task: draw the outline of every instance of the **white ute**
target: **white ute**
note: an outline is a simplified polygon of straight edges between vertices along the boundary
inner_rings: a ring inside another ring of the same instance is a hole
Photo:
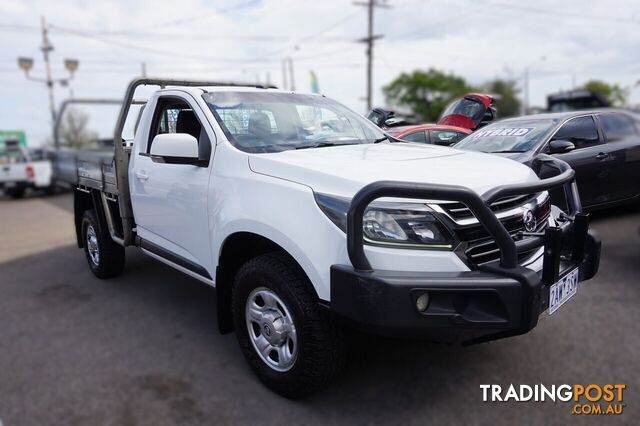
[[[367,332],[468,344],[526,333],[536,325],[540,313],[554,311],[575,293],[578,282],[592,277],[598,269],[600,244],[588,231],[587,215],[581,213],[572,170],[563,162],[541,155],[532,169],[500,157],[393,140],[362,116],[323,96],[298,94],[274,89],[205,82],[140,79],[130,83],[115,131],[115,155],[113,161],[100,158],[79,161],[74,214],[79,248],[83,246],[90,268],[98,278],[110,278],[123,272],[125,246],[134,245],[156,259],[216,288],[220,331],[235,331],[246,359],[259,378],[273,391],[290,398],[302,397],[323,387],[337,374],[344,362],[344,327],[355,327]],[[123,143],[122,133],[137,86],[160,85],[145,104],[133,145]],[[546,189],[564,185],[567,198],[566,212],[553,215]]]
[[[39,150],[30,152],[26,148],[18,147],[12,150],[0,153],[0,189],[7,195],[13,198],[21,198],[28,188],[37,189],[43,189],[48,192],[54,192],[54,185],[52,179],[52,165],[45,151]]]

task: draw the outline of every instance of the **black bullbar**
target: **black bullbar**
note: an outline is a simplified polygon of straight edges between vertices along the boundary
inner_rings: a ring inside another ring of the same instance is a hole
[[[588,214],[582,213],[573,169],[565,162],[541,153],[531,164],[538,177],[550,167],[557,174],[535,182],[499,186],[481,195],[464,186],[386,181],[374,182],[364,187],[353,197],[347,215],[347,247],[351,265],[332,265],[331,270],[331,310],[344,319],[367,330],[382,334],[426,338],[436,341],[474,343],[526,333],[537,325],[538,315],[548,308],[549,287],[574,268],[579,268],[579,281],[587,280],[595,275],[599,267],[600,241],[588,230]],[[448,273],[389,271],[373,270],[365,254],[363,234],[363,216],[369,204],[381,197],[439,200],[464,203],[494,240],[500,251],[500,260],[481,265],[474,271]],[[540,233],[526,233],[516,242],[491,209],[490,204],[502,198],[548,190],[563,185],[568,208],[561,216],[558,225],[549,227]],[[518,253],[544,246],[542,273],[518,265]],[[417,309],[418,297],[428,293],[428,307],[421,311]]]

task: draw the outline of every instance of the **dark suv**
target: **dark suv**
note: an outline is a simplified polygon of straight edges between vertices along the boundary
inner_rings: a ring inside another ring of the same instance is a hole
[[[640,119],[636,114],[622,110],[609,109],[605,110],[577,111],[566,113],[551,113],[519,117],[499,121],[477,131],[454,146],[455,148],[493,153],[511,158],[528,165],[537,154],[544,153],[552,155],[565,161],[575,170],[580,197],[584,207],[591,209],[640,200],[640,135],[639,131]]]

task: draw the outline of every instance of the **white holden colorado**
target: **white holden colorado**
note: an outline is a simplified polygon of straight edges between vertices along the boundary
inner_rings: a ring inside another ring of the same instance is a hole
[[[598,269],[600,244],[588,231],[587,215],[582,214],[571,168],[560,161],[541,155],[530,168],[500,157],[394,140],[366,119],[329,98],[262,88],[204,82],[140,79],[130,83],[115,130],[113,162],[101,159],[80,161],[75,196],[75,221],[78,245],[83,248],[90,268],[99,279],[120,275],[125,264],[124,246],[135,245],[152,257],[216,288],[220,331],[235,331],[246,359],[259,378],[273,391],[291,398],[305,396],[330,382],[344,362],[344,327],[357,327],[367,332],[468,344],[526,333],[534,327],[543,311],[553,312],[576,292],[578,282],[592,277]],[[133,144],[123,142],[122,134],[137,86],[156,85],[162,87],[149,98],[139,119]],[[550,206],[547,189],[564,185],[567,201],[566,212]],[[543,180],[536,175],[548,167],[556,173]]]

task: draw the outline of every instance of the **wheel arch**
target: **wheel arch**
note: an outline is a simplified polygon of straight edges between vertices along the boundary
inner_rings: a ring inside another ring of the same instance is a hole
[[[89,192],[81,191],[75,188],[74,193],[74,222],[76,234],[77,244],[79,248],[83,248],[84,243],[82,236],[82,220],[84,212],[88,210],[94,210],[98,221],[98,225],[100,233],[107,227],[104,210],[100,201],[100,195],[98,191],[92,190]]]
[[[311,283],[309,276],[294,256],[281,245],[269,238],[253,232],[239,231],[231,234],[226,237],[220,247],[218,262],[215,273],[216,298],[218,322],[220,332],[224,334],[234,331],[231,303],[231,292],[234,279],[239,268],[250,259],[263,254],[274,252],[282,253],[304,274]],[[317,298],[317,292],[313,285],[310,285],[313,290]]]

